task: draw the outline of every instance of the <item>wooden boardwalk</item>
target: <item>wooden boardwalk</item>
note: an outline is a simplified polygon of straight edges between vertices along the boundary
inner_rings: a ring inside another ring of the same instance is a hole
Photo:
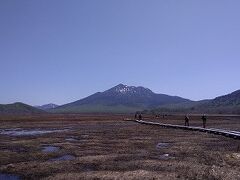
[[[197,131],[209,133],[213,134],[220,135],[236,139],[240,139],[240,132],[238,131],[234,131],[221,129],[211,128],[205,128],[190,126],[174,125],[170,124],[166,124],[155,122],[140,120],[133,120],[136,122],[141,124],[150,125],[160,126],[164,128],[185,129],[183,130]]]

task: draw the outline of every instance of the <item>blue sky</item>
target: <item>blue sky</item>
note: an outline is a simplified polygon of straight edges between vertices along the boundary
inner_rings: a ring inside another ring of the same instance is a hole
[[[240,88],[239,80],[240,74],[239,68],[240,64],[240,0],[203,0],[199,1],[185,0],[123,0],[119,1],[107,0],[44,0],[38,1],[26,0],[22,1],[16,0],[0,0],[0,7],[0,103],[10,103],[20,101],[33,105],[45,104],[50,102],[62,104],[80,99],[98,91],[102,91],[121,83],[129,85],[144,86],[149,88],[155,92],[176,95],[195,100],[210,98],[229,93]]]

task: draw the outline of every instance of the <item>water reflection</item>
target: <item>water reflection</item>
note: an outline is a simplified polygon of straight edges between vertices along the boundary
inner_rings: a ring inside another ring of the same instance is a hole
[[[42,152],[55,152],[59,151],[60,148],[59,147],[51,146],[44,146],[42,150]]]
[[[71,155],[63,155],[63,156],[51,159],[48,161],[60,161],[73,160],[75,159],[75,156]]]
[[[8,174],[0,173],[0,180],[20,180],[20,177],[15,175]]]
[[[8,129],[0,130],[0,134],[2,135],[17,136],[30,136],[39,135],[58,132],[68,131],[65,129],[61,130],[57,129],[52,130],[36,129],[22,129],[18,128],[16,129]]]

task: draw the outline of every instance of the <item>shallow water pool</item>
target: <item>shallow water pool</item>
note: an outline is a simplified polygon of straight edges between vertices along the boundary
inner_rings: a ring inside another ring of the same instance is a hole
[[[169,146],[169,143],[158,143],[156,146],[157,149],[166,148]]]
[[[51,159],[48,161],[60,161],[73,160],[75,159],[75,156],[71,155],[63,155],[63,156]]]
[[[8,174],[2,173],[0,173],[0,180],[20,180],[20,177],[15,175]]]
[[[51,133],[60,132],[66,131],[66,129],[61,130],[57,129],[56,131],[56,129],[52,130],[38,129],[22,129],[18,128],[16,129],[6,129],[0,130],[0,134],[2,135],[17,136],[30,136],[39,135]]]
[[[42,150],[42,152],[55,152],[59,151],[60,148],[55,146],[44,146]]]

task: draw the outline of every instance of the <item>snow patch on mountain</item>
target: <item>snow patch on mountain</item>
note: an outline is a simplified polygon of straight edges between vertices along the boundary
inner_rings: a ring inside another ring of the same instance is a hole
[[[130,92],[132,93],[136,93],[136,89],[135,88],[137,87],[124,85],[123,86],[116,88],[115,91],[123,94]]]

